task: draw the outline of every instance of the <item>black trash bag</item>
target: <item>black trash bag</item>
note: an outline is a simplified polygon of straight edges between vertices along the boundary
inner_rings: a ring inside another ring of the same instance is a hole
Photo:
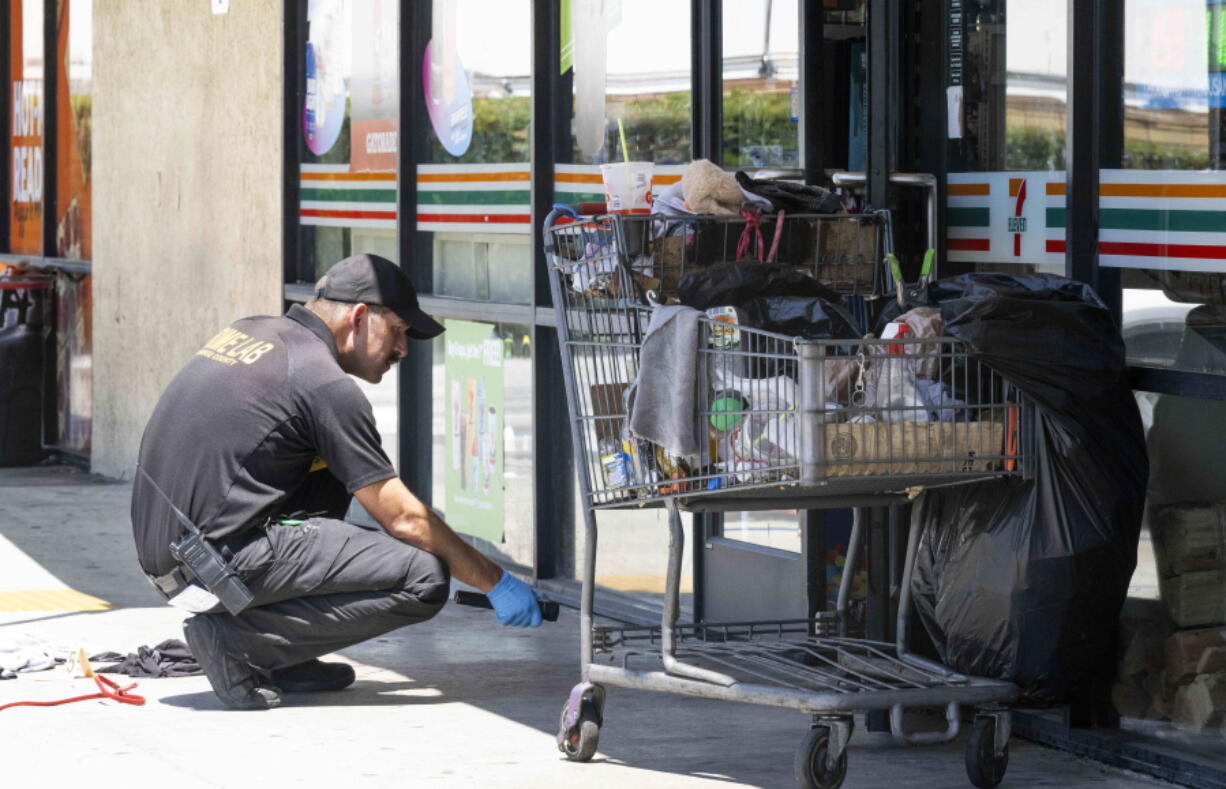
[[[840,295],[824,286],[806,272],[786,267],[755,263],[740,263],[702,269],[685,275],[679,282],[679,299],[682,304],[702,310],[718,306],[735,306],[745,314],[747,326],[810,339],[856,339],[860,337],[854,317],[842,304]]]
[[[741,170],[735,174],[738,185],[744,190],[769,200],[776,211],[829,214],[841,212],[842,208],[841,200],[837,195],[823,188],[789,181],[768,179],[754,179]]]
[[[943,662],[961,672],[1016,682],[1029,703],[1058,703],[1096,672],[1111,671],[1117,623],[1134,568],[1149,467],[1140,416],[1125,375],[1123,342],[1109,312],[1088,286],[1061,277],[970,274],[934,283],[927,293],[946,321],[946,334],[965,340],[974,358],[990,366],[1033,401],[1035,445],[1028,461],[1033,478],[1001,480],[924,492],[915,502],[911,528],[924,528],[911,585],[918,613]]]
[[[934,281],[924,287],[908,288],[906,306],[900,306],[895,298],[889,298],[873,323],[878,335],[885,325],[915,307],[923,306],[939,308],[951,301],[969,299],[973,301],[995,296],[1039,299],[1053,301],[1080,301],[1096,304],[1101,303],[1091,287],[1083,283],[1055,275],[1039,274],[1014,275],[997,273],[976,273]],[[960,310],[951,304],[948,309],[955,312]]]

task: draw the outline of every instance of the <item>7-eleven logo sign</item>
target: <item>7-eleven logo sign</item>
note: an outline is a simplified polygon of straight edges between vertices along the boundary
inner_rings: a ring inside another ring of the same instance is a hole
[[[1021,257],[1022,251],[1022,236],[1027,230],[1027,220],[1024,214],[1024,206],[1027,196],[1027,178],[1009,178],[1009,196],[1012,202],[1012,215],[1008,217],[1008,232],[1013,235],[1013,257]]]
[[[949,173],[947,204],[947,249],[950,261],[984,263],[1060,263],[1063,253],[1048,252],[1049,246],[1058,239],[1063,243],[1063,221],[1054,227],[1048,228],[1049,215],[1059,221],[1063,215],[1063,173],[1044,171],[1006,171],[985,173]]]

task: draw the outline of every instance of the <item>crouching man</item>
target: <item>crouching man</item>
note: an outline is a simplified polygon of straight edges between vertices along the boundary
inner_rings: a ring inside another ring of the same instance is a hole
[[[173,605],[196,613],[184,622],[186,639],[221,701],[233,709],[267,709],[279,705],[282,693],[344,689],[355,677],[347,664],[321,662],[318,657],[433,616],[445,605],[451,575],[488,593],[501,624],[536,627],[542,619],[534,591],[465,543],[402,484],[382,448],[370,405],[350,375],[375,384],[406,354],[408,341],[433,339],[444,328],[421,310],[412,284],[398,266],[376,255],[358,255],[336,263],[318,283],[313,300],[278,317],[244,317],[209,340],[174,378],[160,398],[142,438],[131,511],[140,566]],[[372,530],[342,520],[353,495],[384,529]]]

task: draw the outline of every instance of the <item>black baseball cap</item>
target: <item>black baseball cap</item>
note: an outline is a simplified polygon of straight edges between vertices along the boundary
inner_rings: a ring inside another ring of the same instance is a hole
[[[409,278],[399,266],[387,259],[374,254],[358,254],[342,260],[332,266],[317,283],[314,297],[344,302],[383,306],[391,310],[409,324],[408,335],[417,339],[430,339],[444,332],[444,327],[420,309],[415,289]]]

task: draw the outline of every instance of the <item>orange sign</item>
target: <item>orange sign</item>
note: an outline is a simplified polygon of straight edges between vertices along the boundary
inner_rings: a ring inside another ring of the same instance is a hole
[[[78,52],[71,51],[69,31],[71,22],[70,11],[76,3],[61,2],[57,31],[57,62],[62,65],[57,72],[55,93],[56,107],[56,127],[55,256],[72,259],[91,259],[91,234],[90,143],[91,103],[87,101],[74,102],[70,91],[69,68]],[[83,80],[85,97],[89,98],[90,84],[88,77]],[[92,36],[81,36],[88,43]]]

